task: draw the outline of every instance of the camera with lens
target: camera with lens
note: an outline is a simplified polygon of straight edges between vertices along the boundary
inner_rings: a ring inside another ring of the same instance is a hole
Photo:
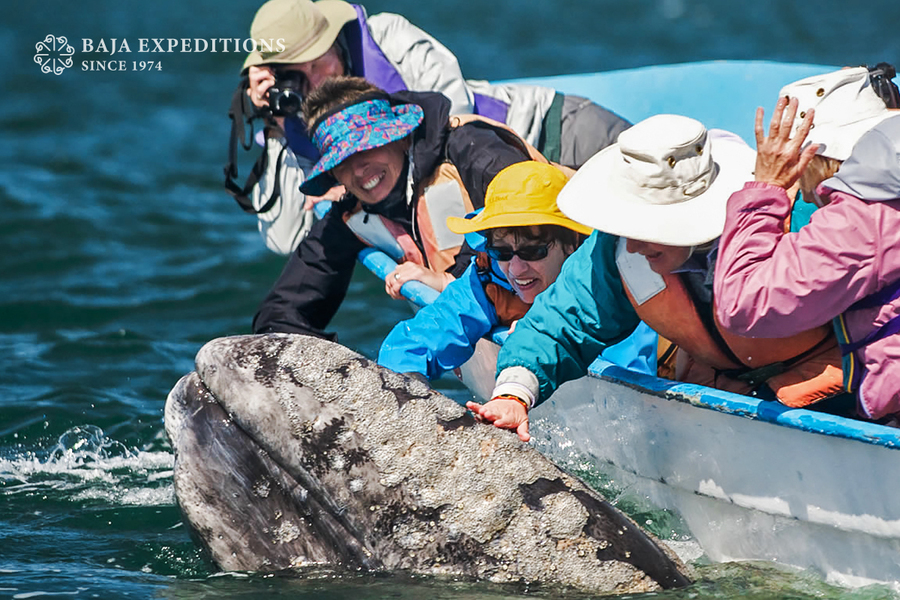
[[[293,116],[299,114],[303,98],[301,93],[304,77],[302,73],[297,71],[284,70],[275,72],[276,81],[267,91],[266,96],[272,116]]]
[[[868,67],[870,84],[875,92],[884,102],[887,108],[900,108],[900,93],[897,86],[892,80],[896,75],[895,67],[885,62],[881,62],[874,67]]]

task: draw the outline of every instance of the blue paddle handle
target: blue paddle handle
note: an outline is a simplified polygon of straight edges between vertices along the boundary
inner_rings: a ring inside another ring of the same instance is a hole
[[[369,247],[362,250],[358,256],[358,260],[367,268],[382,280],[391,274],[398,264],[393,259],[377,249]],[[425,306],[434,302],[439,294],[436,290],[416,280],[412,280],[405,283],[401,288],[401,294],[419,307]]]

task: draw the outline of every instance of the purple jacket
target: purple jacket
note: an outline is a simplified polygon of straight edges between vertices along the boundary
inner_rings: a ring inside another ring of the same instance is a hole
[[[714,282],[717,316],[723,326],[734,333],[754,337],[784,337],[824,324],[843,313],[849,339],[861,340],[900,314],[900,299],[891,296],[869,308],[858,302],[900,281],[900,118],[891,118],[862,138],[836,176],[820,184],[817,193],[830,204],[814,213],[809,224],[796,233],[784,233],[784,221],[792,206],[783,188],[752,181],[729,198],[724,232],[721,238]],[[852,354],[865,371],[858,390],[860,413],[873,419],[900,412],[900,335],[894,333],[863,346]],[[880,162],[883,169],[873,169]],[[848,376],[845,359],[845,382]]]

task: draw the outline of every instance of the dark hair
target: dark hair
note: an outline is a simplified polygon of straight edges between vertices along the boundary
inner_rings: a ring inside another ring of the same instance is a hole
[[[544,225],[504,227],[490,229],[485,232],[488,244],[491,245],[498,238],[511,234],[517,242],[529,241],[542,244],[557,243],[564,249],[568,246],[573,251],[579,247],[584,240],[586,236],[564,226],[549,224]]]
[[[309,131],[313,131],[323,117],[333,112],[336,108],[349,106],[365,98],[381,95],[386,96],[385,92],[365,79],[358,77],[347,77],[341,76],[328,78],[317,88],[308,93],[302,105],[303,118],[308,125]]]

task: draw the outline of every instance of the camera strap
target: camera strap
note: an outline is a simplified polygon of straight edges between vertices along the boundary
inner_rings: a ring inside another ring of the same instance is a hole
[[[252,191],[266,170],[268,153],[264,146],[243,186],[237,183],[238,174],[237,157],[239,143],[245,151],[250,151],[254,144],[254,120],[261,119],[265,121],[256,106],[252,104],[247,93],[249,86],[249,79],[245,76],[241,80],[233,94],[228,115],[232,122],[228,150],[228,161],[224,169],[226,191],[232,196],[244,212],[251,214],[265,213],[271,209],[280,196],[280,171],[285,148],[282,148],[277,160],[272,194],[262,207],[256,209],[252,202]],[[268,134],[269,130],[275,126],[267,123],[263,128],[264,135]],[[249,127],[249,136],[246,135]]]

